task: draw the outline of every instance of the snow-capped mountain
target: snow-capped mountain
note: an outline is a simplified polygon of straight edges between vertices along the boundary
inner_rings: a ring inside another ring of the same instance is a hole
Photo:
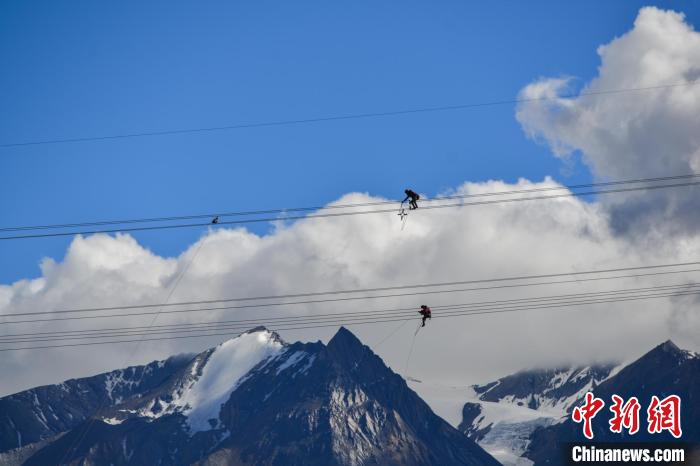
[[[452,387],[438,386],[426,381],[411,381],[412,385],[431,405],[438,413],[506,465],[526,465],[532,462],[521,457],[528,447],[531,436],[535,429],[562,422],[571,406],[590,389],[612,375],[617,370],[612,364],[581,367],[550,369],[525,370],[484,385],[475,385],[468,387]]]
[[[101,405],[110,406],[144,395],[156,389],[187,365],[193,356],[181,355],[146,365],[126,368],[86,378],[69,380],[57,385],[43,386],[0,398],[0,452],[18,448],[51,438],[78,425],[94,414]]]
[[[530,443],[531,435],[536,429],[552,425],[563,421],[574,403],[613,374],[616,370],[614,365],[597,365],[591,366],[542,370],[525,370],[485,385],[472,385],[473,394],[471,401],[467,401],[462,410],[462,420],[458,428],[506,465],[525,465],[530,463],[522,457]]]
[[[0,464],[132,464],[269,465],[361,465],[365,464],[448,465],[498,465],[497,461],[467,437],[438,417],[419,397],[368,348],[343,327],[325,346],[321,342],[285,344],[275,333],[260,327],[196,355],[175,357],[167,360],[26,391],[0,399]]]
[[[641,421],[645,423],[645,411],[647,404],[653,395],[663,398],[672,394],[679,395],[682,401],[680,415],[683,430],[682,441],[688,446],[693,459],[687,458],[687,464],[700,464],[700,383],[700,355],[677,347],[672,341],[666,341],[638,359],[622,368],[615,374],[592,389],[595,396],[601,398],[609,405],[612,395],[616,394],[625,399],[636,396],[642,405]],[[570,442],[581,442],[585,440],[581,432],[581,425],[574,423],[568,415],[562,422],[533,432],[525,456],[533,461],[535,465],[558,465],[563,464],[561,452],[564,444]],[[672,441],[673,437],[667,433],[648,434],[644,428],[633,436],[611,433],[608,427],[607,419],[593,424],[595,442],[654,441]]]
[[[593,391],[597,396],[609,399],[613,392],[625,397],[636,396],[641,400],[656,394],[661,397],[674,392],[688,400],[700,400],[698,392],[700,380],[700,358],[697,354],[680,349],[669,340],[630,364],[613,364],[566,368],[521,371],[487,384],[467,387],[449,387],[416,380],[409,382],[437,412],[506,466],[557,465],[561,459],[561,444],[572,440],[581,441],[580,427],[569,420],[571,409],[580,403],[586,392]],[[690,401],[684,405],[684,440],[698,443],[699,437],[697,431],[700,421],[697,402]],[[604,441],[623,441],[617,434],[611,437],[604,422],[600,438]]]
[[[563,414],[568,411],[571,404],[580,398],[581,394],[597,386],[613,374],[615,370],[615,365],[598,365],[592,366],[543,370],[525,370],[485,385],[476,385],[472,387],[479,400],[519,406],[554,414]]]

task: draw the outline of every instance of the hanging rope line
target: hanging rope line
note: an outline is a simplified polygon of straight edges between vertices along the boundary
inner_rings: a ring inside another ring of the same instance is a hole
[[[379,348],[390,338],[400,330],[405,324],[409,322],[409,320],[405,320],[385,336],[376,344],[372,346],[374,352],[365,352],[361,359],[354,364],[353,370],[357,370],[361,365],[369,354],[373,354]]]
[[[387,341],[394,335],[404,326],[410,321],[406,320],[398,326],[375,345],[372,347],[376,349],[382,346],[381,345]]]
[[[405,373],[408,377],[408,370],[410,359],[411,358],[415,343],[416,338],[419,331],[421,327],[419,322],[418,326],[419,325],[415,332],[414,332],[412,337],[410,346],[406,361],[404,371],[404,375]]]

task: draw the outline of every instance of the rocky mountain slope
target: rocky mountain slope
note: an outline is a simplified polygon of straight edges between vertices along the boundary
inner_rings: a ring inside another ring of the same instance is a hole
[[[31,390],[0,399],[1,436],[0,463],[36,465],[54,464],[171,465],[362,465],[366,464],[437,465],[498,465],[494,459],[471,440],[437,416],[405,382],[347,330],[342,328],[328,343],[285,344],[275,333],[260,327],[195,356],[175,358],[143,366]]]
[[[646,408],[653,394],[662,399],[672,393],[681,397],[681,420],[683,431],[682,441],[696,450],[694,454],[698,455],[700,446],[700,355],[679,348],[670,340],[651,350],[640,358],[623,368],[616,374],[592,389],[595,396],[603,399],[606,403],[606,416],[602,421],[593,423],[594,437],[595,442],[620,442],[631,441],[638,442],[651,441],[655,442],[674,441],[673,437],[667,432],[650,434],[646,430]],[[561,453],[564,444],[568,442],[585,442],[580,425],[573,422],[568,416],[564,421],[548,427],[534,431],[528,448],[524,456],[532,460],[535,465],[556,465],[563,464]],[[625,399],[635,396],[639,399],[641,405],[640,422],[643,426],[638,433],[632,436],[610,432],[607,421],[609,413],[608,409],[613,393]],[[694,458],[700,461],[700,455]]]
[[[700,425],[698,415],[698,384],[700,380],[700,358],[697,354],[680,349],[668,340],[632,363],[551,369],[525,370],[486,384],[467,387],[451,387],[435,385],[428,381],[411,381],[412,386],[426,399],[437,412],[507,466],[560,465],[563,444],[570,441],[582,442],[581,426],[570,421],[570,413],[574,406],[579,405],[586,392],[591,391],[605,400],[609,408],[611,394],[615,393],[625,398],[637,396],[645,409],[652,394],[663,397],[669,394],[679,394],[684,401],[682,415],[684,430],[683,440],[692,443],[700,442],[696,427]],[[625,441],[624,437],[609,432],[606,420],[598,424],[595,441]],[[650,436],[640,433],[633,440],[668,440],[669,436]],[[640,413],[640,420],[645,422],[645,413]]]

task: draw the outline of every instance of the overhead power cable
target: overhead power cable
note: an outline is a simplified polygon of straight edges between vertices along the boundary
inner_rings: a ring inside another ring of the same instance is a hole
[[[636,296],[625,296],[606,299],[594,299],[544,304],[506,306],[494,308],[461,310],[457,309],[434,315],[433,318],[449,318],[515,312],[575,307],[596,304],[604,304],[682,296],[695,296],[700,294],[700,290],[693,289],[686,291],[665,292]],[[229,326],[225,332],[214,329],[198,331],[193,329],[191,334],[181,335],[159,336],[151,338],[84,342],[34,346],[0,348],[0,352],[10,351],[73,347],[151,341],[169,340],[218,336],[229,336],[241,327]],[[338,320],[334,322],[321,321],[317,322],[306,322],[306,325],[299,325],[291,324],[276,326],[272,330],[278,331],[307,329],[327,327],[336,327],[340,325],[354,325],[375,324],[418,319],[413,316],[392,316],[373,318],[352,317]]]
[[[338,295],[403,290],[413,290],[417,288],[432,288],[463,285],[469,285],[543,279],[572,276],[581,276],[611,273],[693,266],[700,265],[700,261],[682,262],[638,266],[543,274],[521,275],[480,279],[426,283],[419,283],[378,287],[312,292],[225,298],[204,300],[196,300],[176,302],[97,307],[63,309],[48,311],[12,313],[3,314],[2,317],[9,317],[51,315],[73,313],[89,313],[107,311],[201,305],[230,302],[265,301]],[[258,307],[297,304],[308,304],[341,301],[351,299],[371,299],[376,297],[361,297],[292,302],[270,303],[248,306],[240,306],[235,308]],[[378,297],[396,297],[412,295],[412,293],[379,296]],[[696,270],[685,270],[675,271],[671,270],[663,273],[673,273],[692,272]],[[609,278],[624,278],[659,274],[653,274],[633,275]],[[458,291],[467,291],[496,288],[491,287],[466,289]],[[448,292],[450,290],[436,290],[435,293]],[[171,312],[164,309],[163,313]]]
[[[330,218],[372,214],[391,213],[397,212],[397,208],[366,210],[343,212],[332,212],[280,217],[271,217],[224,221],[214,224],[210,222],[202,223],[186,223],[118,228],[113,228],[46,233],[24,234],[5,236],[0,236],[0,240],[11,240],[68,236],[104,233],[114,233],[140,231],[150,231],[202,227],[209,227],[216,228],[228,225],[237,225],[320,218]],[[628,192],[698,186],[700,181],[689,182],[624,188],[606,189],[602,190],[598,189],[580,192],[569,192],[560,194],[497,199],[469,202],[464,202],[421,206],[421,211],[445,208],[467,207],[541,200],[623,193]],[[686,175],[686,177],[699,177],[700,174]],[[559,190],[563,188],[550,188]]]
[[[159,314],[175,314],[216,311],[221,310],[230,311],[253,308],[270,308],[280,306],[285,306],[345,301],[363,300],[436,294],[442,294],[523,287],[553,285],[577,283],[616,279],[637,278],[663,275],[698,272],[700,269],[686,269],[684,270],[658,272],[643,274],[636,274],[601,277],[578,278],[570,280],[564,280],[506,285],[428,291],[383,295],[353,297],[319,300],[275,303],[235,306],[228,306],[190,309],[164,310]],[[19,324],[68,321],[77,321],[91,319],[134,317],[146,316],[158,313],[158,311],[146,312],[125,313],[104,315],[93,315],[72,317],[19,320],[0,322],[0,324]]]
[[[110,338],[120,336],[149,335],[164,333],[188,332],[240,326],[247,328],[263,325],[287,325],[293,323],[314,323],[345,318],[373,318],[399,315],[415,309],[415,308],[379,309],[362,311],[342,312],[296,316],[285,316],[249,319],[240,319],[199,323],[169,324],[153,326],[111,328],[19,333],[0,335],[0,344],[23,342],[29,342],[37,340],[65,340],[99,338]],[[512,299],[437,305],[432,306],[435,311],[444,311],[457,309],[466,310],[498,308],[527,305],[540,306],[549,304],[584,300],[609,299],[615,297],[645,297],[660,293],[665,295],[700,291],[700,283],[691,282],[678,284],[590,292],[528,297]]]
[[[259,210],[208,213],[173,216],[98,221],[9,227],[0,227],[0,232],[25,231],[59,229],[114,225],[121,225],[143,223],[154,223],[189,220],[206,218],[211,219],[216,217],[223,218],[239,216],[247,216],[277,214],[285,215],[291,212],[303,212],[324,210],[345,209],[391,205],[395,205],[401,201],[397,199],[392,200],[345,204],[334,204],[323,206],[294,207]],[[492,192],[450,195],[422,199],[421,203],[460,199],[464,199],[555,191],[614,186],[631,184],[652,183],[680,180],[696,179],[700,177],[698,173],[658,177],[621,180],[582,184],[520,189]]]
[[[582,92],[577,94],[563,95],[552,97],[520,98],[461,104],[412,108],[408,109],[358,113],[315,117],[233,124],[217,126],[151,131],[146,131],[109,135],[48,139],[1,143],[0,148],[4,148],[69,143],[106,141],[122,139],[217,132],[247,129],[276,127],[348,120],[355,120],[417,114],[452,111],[540,101],[551,101],[570,98],[586,98],[598,96],[621,94],[667,89],[690,86],[696,84],[699,80],[688,81],[661,85]]]

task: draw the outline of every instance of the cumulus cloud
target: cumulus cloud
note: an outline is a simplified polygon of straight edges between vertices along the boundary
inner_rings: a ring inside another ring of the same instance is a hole
[[[584,86],[580,96],[568,97],[575,82],[572,78],[542,78],[524,88],[519,97],[529,100],[519,105],[516,116],[528,135],[549,145],[556,156],[566,159],[578,151],[597,179],[631,179],[700,172],[700,81],[700,35],[685,21],[684,14],[649,7],[641,9],[630,31],[597,49],[601,61],[597,76]],[[694,233],[700,225],[698,187],[628,194],[603,199],[612,214],[612,225],[618,232],[662,235]],[[678,86],[613,94],[594,95],[602,91],[643,88],[682,84]]]

